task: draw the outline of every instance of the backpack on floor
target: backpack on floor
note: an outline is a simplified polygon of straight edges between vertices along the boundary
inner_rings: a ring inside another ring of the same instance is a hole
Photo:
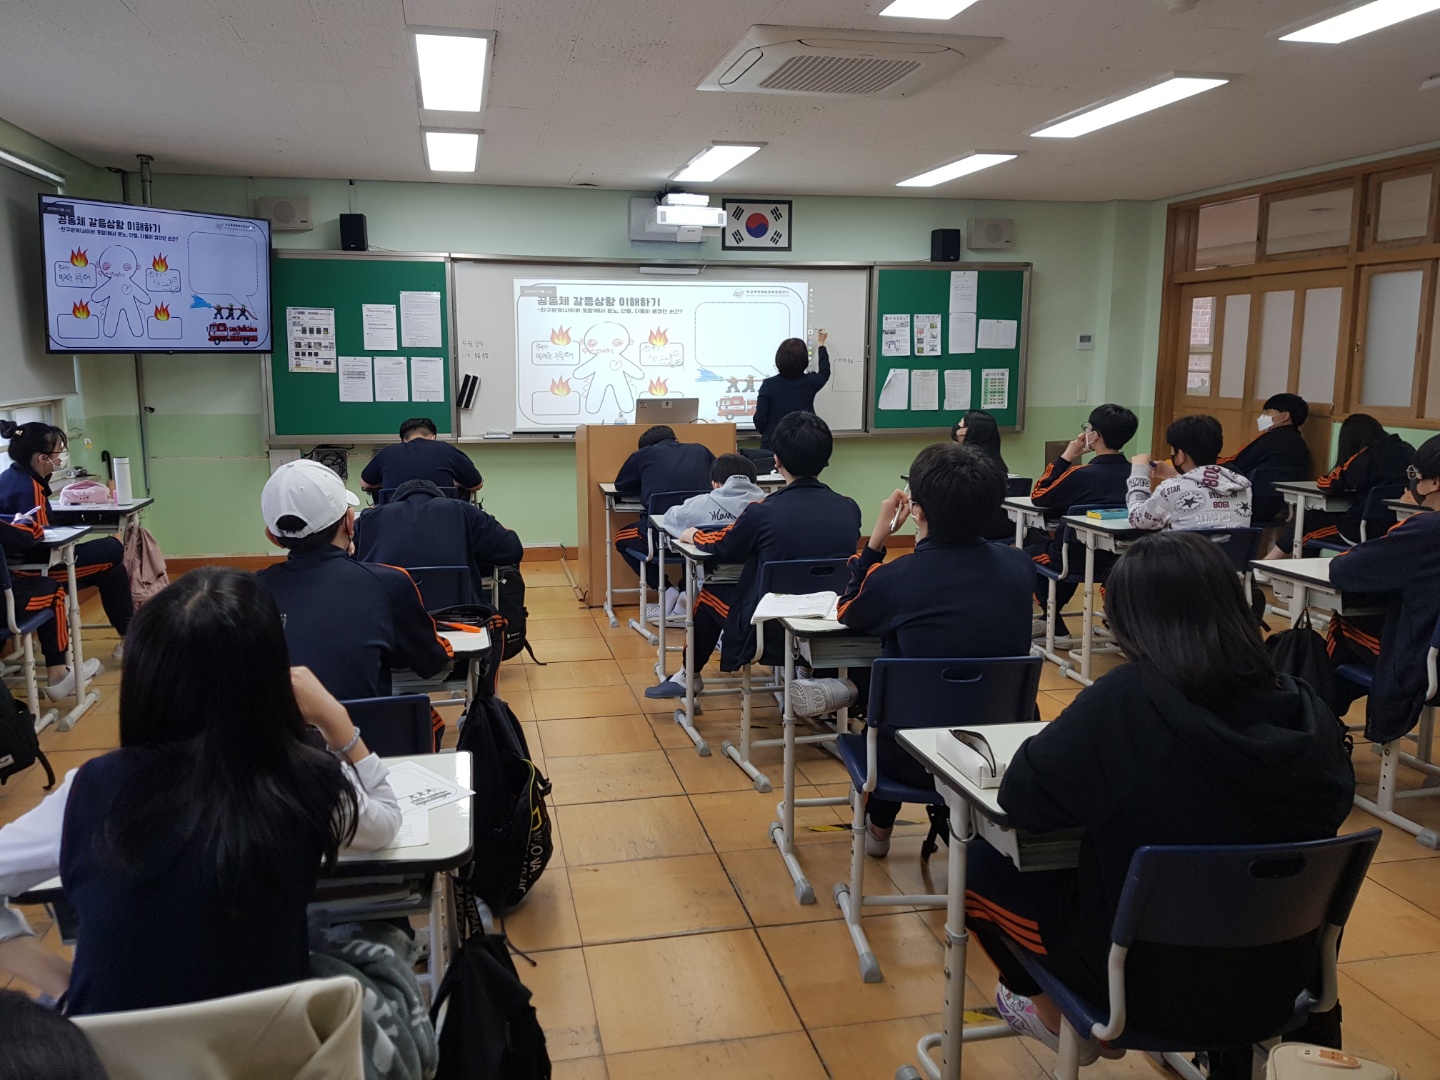
[[[545,801],[552,787],[532,761],[521,725],[503,699],[478,695],[471,703],[460,728],[457,749],[473,754],[473,858],[455,874],[458,887],[480,898],[497,916],[518,904],[542,874],[553,853],[551,823]]]
[[[493,571],[499,578],[499,613],[506,620],[505,643],[502,658],[508,660],[523,651],[527,652],[535,663],[540,664],[533,651],[526,636],[528,612],[525,606],[525,583],[518,566],[497,566]]]
[[[123,554],[123,563],[129,578],[133,605],[137,609],[169,584],[166,562],[155,538],[148,530],[134,523],[126,533]]]
[[[0,785],[4,785],[10,777],[39,762],[47,776],[46,790],[53,788],[55,783],[55,773],[40,747],[35,728],[36,719],[27,706],[0,686]]]
[[[438,1024],[441,1007],[448,1004],[443,1024],[438,1027],[439,1065],[435,1080],[549,1080],[552,1072],[545,1037],[531,1001],[531,991],[521,982],[503,936],[478,933],[466,938],[444,976],[431,1009],[431,1021]]]

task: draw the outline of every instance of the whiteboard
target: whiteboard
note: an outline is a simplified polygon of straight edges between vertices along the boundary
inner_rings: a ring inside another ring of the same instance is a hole
[[[571,431],[577,423],[613,422],[625,413],[625,379],[616,378],[608,396],[602,380],[594,397],[582,400],[580,391],[596,391],[594,351],[611,344],[623,351],[623,369],[645,373],[627,381],[639,391],[699,396],[715,419],[730,419],[743,430],[751,426],[741,404],[752,401],[762,379],[774,374],[774,350],[784,336],[799,336],[813,343],[815,327],[826,328],[833,376],[816,398],[816,410],[836,432],[863,430],[869,272],[868,267],[706,266],[697,276],[640,274],[637,264],[507,262],[453,257],[457,376],[476,375],[480,382],[472,408],[460,410],[460,437],[477,439],[488,432],[529,433]],[[733,331],[722,338],[724,298],[757,317],[748,349],[735,350]],[[658,343],[672,320],[703,335],[698,350],[682,341]],[[710,385],[698,388],[682,373],[695,370],[695,360],[703,360]],[[767,285],[786,302],[761,305],[754,298]],[[615,336],[588,347],[589,331],[602,325]],[[554,339],[535,330],[552,313]],[[642,303],[652,301],[660,312],[685,314],[654,316]],[[684,297],[704,291],[707,302],[689,302]],[[594,282],[584,296],[571,284]],[[690,364],[681,360],[690,346]]]

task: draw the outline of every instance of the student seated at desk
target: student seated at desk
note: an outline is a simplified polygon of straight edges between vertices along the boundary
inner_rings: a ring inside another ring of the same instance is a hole
[[[1171,449],[1171,460],[1155,462],[1147,453],[1133,456],[1126,497],[1129,524],[1139,530],[1248,528],[1251,518],[1251,486],[1248,479],[1216,463],[1223,445],[1223,430],[1218,420],[1206,415],[1187,415],[1174,420],[1167,428],[1166,441]],[[1151,492],[1152,479],[1160,482]]]
[[[838,604],[838,620],[855,631],[882,639],[884,657],[979,658],[1029,655],[1030,600],[1035,575],[1034,564],[1021,550],[984,541],[976,529],[1003,500],[1006,475],[993,457],[968,444],[936,444],[921,451],[909,469],[910,495],[896,491],[883,502],[868,544],[850,562],[850,581]],[[840,680],[795,680],[791,686],[792,707],[799,716],[820,715],[850,704],[861,690],[868,691],[868,672],[857,668],[853,684]],[[925,769],[884,730],[878,748],[880,772],[895,780],[927,789],[931,783]],[[900,804],[869,797],[866,851],[873,857],[885,857]],[[887,538],[910,517],[916,521],[915,553],[885,564]]]
[[[325,688],[342,701],[391,695],[391,668],[409,668],[425,679],[439,674],[452,659],[452,651],[425,610],[418,589],[404,569],[354,560],[348,555],[355,526],[354,504],[358,501],[333,471],[311,460],[288,461],[273,473],[262,492],[261,505],[268,539],[289,551],[286,561],[260,570],[255,577],[278,605],[292,659],[312,670]]]
[[[392,842],[402,818],[383,763],[369,752],[345,710],[307,670],[290,666],[279,610],[251,574],[204,567],[191,572],[153,598],[138,614],[125,652],[120,702],[120,748],[83,764],[33,810],[0,830],[0,896],[14,896],[57,875],[82,925],[64,1007],[76,1015],[185,1004],[310,978],[307,909],[322,864],[331,866],[340,850],[371,851]],[[20,913],[0,906],[0,940],[30,933]]]
[[[1354,501],[1348,510],[1337,512],[1306,510],[1304,542],[1323,539],[1353,545],[1359,543],[1366,499],[1373,488],[1406,484],[1406,469],[1414,460],[1415,448],[1396,434],[1390,433],[1372,416],[1358,412],[1346,418],[1339,430],[1337,464],[1333,470],[1315,481],[1321,492],[1352,495]],[[1291,558],[1294,548],[1294,525],[1291,521],[1265,559]]]
[[[1366,737],[1378,743],[1393,741],[1411,730],[1419,716],[1427,687],[1426,659],[1430,636],[1440,616],[1440,515],[1433,512],[1440,507],[1440,435],[1422,443],[1409,470],[1406,499],[1432,512],[1415,513],[1384,533],[1336,556],[1329,564],[1331,583],[1346,592],[1387,594],[1384,615],[1332,617],[1326,645],[1333,665],[1354,664],[1374,669],[1374,684],[1367,699]],[[1336,678],[1337,710],[1343,714],[1365,690],[1345,678]]]
[[[720,670],[733,672],[753,659],[758,638],[751,617],[760,600],[760,577],[763,566],[770,561],[847,558],[855,553],[859,540],[860,511],[854,501],[829,489],[816,478],[829,463],[834,441],[826,422],[810,412],[794,412],[783,418],[774,430],[773,444],[777,467],[787,486],[744,508],[733,522],[717,530],[688,529],[680,537],[722,563],[745,563],[736,585],[707,585],[698,596],[694,618],[694,658],[688,657],[698,690],[702,684],[699,675],[724,632]],[[684,670],[645,691],[648,698],[669,698],[685,696]]]
[[[951,440],[955,443],[970,446],[983,452],[994,459],[1003,474],[1008,475],[1008,468],[1001,453],[1001,439],[997,423],[989,412],[981,410],[969,410],[952,427]],[[986,518],[981,529],[981,536],[986,539],[1010,542],[1014,535],[1014,526],[1004,509],[1003,505],[998,505]]]
[[[640,434],[637,450],[625,460],[614,481],[617,496],[647,504],[652,495],[678,491],[702,491],[710,488],[710,470],[715,458],[706,446],[679,442],[672,428],[666,425],[655,425]],[[615,548],[637,576],[643,574],[650,587],[660,591],[657,566],[642,558],[645,547],[643,522],[620,527],[613,538]]]
[[[475,504],[445,497],[436,485],[426,480],[410,480],[399,486],[388,503],[365,510],[355,521],[355,557],[365,563],[381,563],[400,567],[469,566],[474,589],[478,594],[481,577],[490,574],[496,565],[519,565],[525,552],[518,535]]]
[[[1108,1000],[1107,966],[1111,928],[1133,854],[1140,846],[1284,843],[1333,838],[1351,808],[1355,779],[1339,721],[1306,684],[1274,670],[1233,568],[1217,546],[1191,533],[1164,531],[1140,539],[1121,556],[1109,578],[1106,615],[1129,663],[1104,674],[1039,734],[1024,743],[1006,771],[998,795],[1001,808],[1023,830],[1085,829],[1076,870],[1022,873],[1004,856],[978,840],[968,845],[967,926],[1001,972],[996,1004],[1011,1027],[1056,1049],[1061,1014],[1010,952],[1006,941],[1034,954],[1071,988],[1102,1007]],[[1167,1017],[1145,1017],[1143,1003],[1132,1000],[1130,1022],[1139,1030],[1165,1029]],[[1249,986],[1226,985],[1224,995],[1243,1011]],[[1205,966],[1198,964],[1192,975],[1197,992],[1208,984]],[[1257,991],[1267,973],[1261,967],[1254,972]],[[1098,1048],[1091,1044],[1080,1060],[1093,1060]]]
[[[11,574],[11,583],[14,594],[17,620],[22,620],[29,614],[49,609],[53,616],[38,628],[37,634],[48,680],[44,687],[48,699],[57,700],[76,694],[76,680],[67,662],[66,650],[69,646],[67,596],[65,588],[51,576]],[[8,557],[11,551],[24,551],[43,538],[43,529],[34,515],[0,514],[0,557]],[[12,637],[6,641],[4,660],[18,661],[24,655],[20,639]],[[83,662],[87,679],[104,671],[101,662],[92,658]]]
[[[12,463],[0,476],[0,514],[30,516],[43,528],[49,525],[49,477],[68,460],[66,434],[58,427],[36,422],[20,425],[0,420],[0,436],[10,440],[8,450]],[[77,588],[97,587],[107,619],[123,640],[134,612],[129,576],[123,564],[123,546],[117,538],[107,537],[78,543],[75,547],[75,571]],[[30,545],[17,535],[7,536],[6,553],[12,563],[33,561]],[[66,566],[58,565],[50,568],[49,576],[61,582],[67,581]],[[113,655],[119,660],[124,648],[117,644]],[[34,572],[14,571],[17,578]]]
[[[760,447],[762,451],[773,451],[773,432],[780,421],[791,412],[814,412],[814,397],[828,382],[831,372],[829,355],[826,348],[827,332],[821,328],[817,333],[818,373],[807,373],[810,352],[803,338],[785,339],[777,349],[774,362],[778,374],[763,380],[757,396],[753,422],[761,438]]]
[[[1124,506],[1130,465],[1121,451],[1139,427],[1134,412],[1113,403],[1095,407],[1081,431],[1045,469],[1032,490],[1032,502],[1046,511],[1047,520],[1054,522],[1074,505]],[[1037,564],[1060,567],[1064,548],[1057,529],[1054,536],[1032,529],[1025,550]],[[1057,589],[1056,645],[1063,646],[1074,644],[1063,619],[1058,613],[1077,591],[1075,582],[1058,582]],[[1083,567],[1084,545],[1071,544],[1069,566],[1076,571]],[[1042,609],[1047,602],[1048,582],[1037,576],[1035,596]],[[1097,573],[1107,569],[1113,558],[1097,552]],[[1032,634],[1039,637],[1046,632],[1043,617],[1032,622]],[[1095,455],[1089,463],[1079,464],[1081,456],[1091,453]]]
[[[1257,417],[1258,435],[1233,456],[1219,459],[1219,463],[1253,480],[1258,469],[1266,469],[1272,481],[1293,481],[1307,479],[1312,475],[1311,454],[1300,430],[1308,416],[1308,404],[1298,395],[1287,393],[1274,394],[1265,401],[1261,415]],[[1271,521],[1280,516],[1285,509],[1283,496],[1262,494],[1254,499],[1253,518],[1259,521]]]
[[[454,487],[463,492],[479,491],[483,486],[483,480],[473,461],[455,445],[438,441],[436,423],[428,417],[406,419],[399,429],[400,443],[385,447],[374,455],[361,473],[361,486],[368,491],[397,488],[411,479],[424,479],[440,487]]]

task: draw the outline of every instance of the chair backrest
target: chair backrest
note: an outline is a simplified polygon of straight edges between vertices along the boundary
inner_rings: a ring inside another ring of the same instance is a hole
[[[1437,621],[1430,638],[1427,659],[1428,684],[1426,698],[1427,702],[1435,697],[1440,690],[1440,674],[1437,674],[1437,658],[1440,658],[1440,621]]]
[[[361,729],[365,743],[372,752],[383,757],[431,753],[435,751],[431,715],[431,700],[425,694],[409,694],[388,697],[357,699],[342,702],[355,725]]]
[[[374,504],[378,506],[391,501],[397,488],[382,488],[375,491],[374,496]],[[454,486],[437,486],[441,493],[448,498],[469,500],[469,492],[462,494],[459,488]]]
[[[1237,573],[1244,574],[1249,571],[1251,561],[1257,557],[1259,547],[1264,530],[1257,527],[1237,527],[1233,528],[1190,530],[1196,535],[1203,536],[1215,543],[1229,559]]]
[[[474,603],[473,585],[470,568],[466,566],[425,566],[405,568],[419,589],[425,609],[431,611],[462,604]]]
[[[1007,477],[1006,486],[1006,497],[1023,497],[1028,496],[1033,488],[1034,479],[1026,477]]]
[[[1288,476],[1291,470],[1276,466],[1259,466],[1250,477],[1252,492],[1252,503],[1262,499],[1269,501],[1281,500],[1281,496],[1274,488],[1274,483],[1299,478]]]
[[[684,491],[671,491],[652,494],[647,502],[647,515],[662,515],[671,508],[682,504],[689,499],[708,492],[701,490],[688,490]]]
[[[1368,491],[1362,504],[1361,513],[1362,522],[1366,524],[1389,524],[1394,520],[1395,512],[1385,505],[1387,500],[1399,499],[1406,489],[1404,484],[1393,484],[1391,485],[1377,485]]]
[[[803,594],[828,591],[842,593],[848,581],[848,558],[800,560],[778,560],[765,563],[761,569],[760,580],[760,593]]]
[[[878,659],[872,667],[867,722],[871,727],[905,728],[982,725],[1033,721],[1043,659],[1036,656],[971,659]]]

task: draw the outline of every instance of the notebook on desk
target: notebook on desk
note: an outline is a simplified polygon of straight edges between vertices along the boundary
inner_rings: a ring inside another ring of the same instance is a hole
[[[63,543],[87,532],[87,528],[83,526],[49,526],[44,529],[44,539],[47,544],[58,544]]]

